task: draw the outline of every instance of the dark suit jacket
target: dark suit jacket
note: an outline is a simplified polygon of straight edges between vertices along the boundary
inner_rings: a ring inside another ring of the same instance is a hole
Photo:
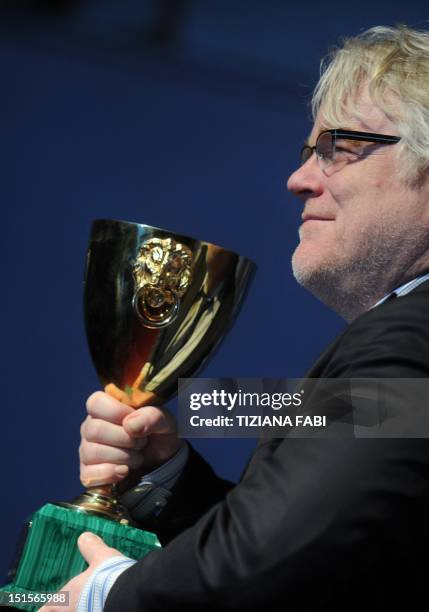
[[[160,611],[273,610],[385,611],[396,605],[408,610],[428,607],[429,596],[429,439],[352,439],[285,438],[261,440],[237,486],[217,478],[206,462],[194,450],[167,508],[154,523],[142,526],[158,532],[165,547],[152,553],[124,572],[113,586],[106,603],[107,612],[119,610],[150,612]],[[395,377],[429,377],[429,281],[406,296],[390,300],[357,318],[324,353],[306,376],[311,377]]]

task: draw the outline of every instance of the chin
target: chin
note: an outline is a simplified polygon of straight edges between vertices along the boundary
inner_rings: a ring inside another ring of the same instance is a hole
[[[326,270],[327,266],[326,264],[315,251],[314,247],[307,249],[301,242],[297,247],[293,254],[291,263],[294,277],[300,285],[306,286],[319,277],[322,270]]]
[[[324,301],[326,298],[326,294],[330,295],[334,290],[339,290],[344,280],[344,275],[347,269],[339,255],[332,254],[328,257],[326,253],[321,258],[321,252],[314,249],[314,247],[307,249],[300,243],[292,256],[292,271],[296,280],[299,284]]]

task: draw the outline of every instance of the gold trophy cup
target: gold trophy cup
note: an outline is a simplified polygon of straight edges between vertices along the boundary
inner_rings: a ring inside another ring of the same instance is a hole
[[[177,379],[195,376],[219,345],[238,312],[256,268],[248,259],[213,244],[142,224],[111,220],[97,220],[93,223],[86,263],[84,302],[86,330],[90,351],[98,376],[105,391],[135,409],[149,400],[155,404],[165,402],[177,392]],[[88,567],[77,549],[76,540],[83,531],[92,531],[102,537],[107,544],[136,559],[160,545],[156,535],[136,528],[116,498],[114,486],[91,487],[71,503],[47,504],[32,515],[20,559],[10,574],[11,583],[0,589],[0,596],[11,595],[10,606],[32,610],[46,603],[46,593],[54,593],[72,577]]]

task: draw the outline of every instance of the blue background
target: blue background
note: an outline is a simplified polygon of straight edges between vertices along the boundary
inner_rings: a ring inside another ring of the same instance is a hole
[[[368,26],[401,23],[426,28],[427,3],[414,0],[395,7],[388,1],[351,3],[224,0],[165,1],[117,0],[3,1],[0,7],[0,126],[1,142],[0,187],[2,211],[2,330],[3,382],[1,464],[3,468],[2,488],[0,576],[7,571],[21,526],[30,513],[48,501],[72,499],[81,489],[78,477],[79,426],[85,416],[85,399],[99,386],[88,354],[82,320],[82,285],[84,260],[91,220],[100,217],[138,221],[208,240],[244,254],[258,263],[259,271],[238,321],[203,375],[207,377],[297,377],[303,374],[324,347],[345,324],[295,283],[290,270],[290,258],[296,244],[301,207],[285,190],[286,178],[295,169],[300,146],[311,126],[307,101],[318,76],[319,60],[342,35],[354,35]],[[222,476],[236,480],[254,444],[252,440],[204,440],[192,440]]]

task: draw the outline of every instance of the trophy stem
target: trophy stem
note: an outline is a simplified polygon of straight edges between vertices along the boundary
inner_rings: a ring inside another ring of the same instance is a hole
[[[61,505],[80,511],[86,512],[97,515],[125,524],[132,524],[132,521],[128,514],[127,510],[118,501],[114,485],[105,485],[97,487],[89,487],[86,491],[71,502],[62,504]]]

